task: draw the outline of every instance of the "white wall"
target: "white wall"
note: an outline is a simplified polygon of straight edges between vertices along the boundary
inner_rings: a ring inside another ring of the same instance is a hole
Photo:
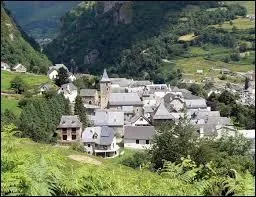
[[[139,140],[139,144],[136,144],[136,140],[134,139],[124,139],[124,148],[128,148],[141,149],[149,148],[150,146],[150,144],[146,144],[146,140]]]
[[[143,117],[141,121],[140,119],[141,119],[140,117],[137,121],[132,124],[132,126],[136,126],[147,125],[151,125],[147,122],[149,121],[146,121]]]
[[[58,74],[59,73],[55,70],[53,70],[48,76],[51,80],[56,78]]]

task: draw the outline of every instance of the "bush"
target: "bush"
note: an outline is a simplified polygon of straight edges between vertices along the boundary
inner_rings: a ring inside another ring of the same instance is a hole
[[[135,169],[136,168],[137,168],[141,167],[145,165],[149,162],[149,158],[146,152],[144,151],[139,151],[130,156],[123,159],[120,163],[129,167],[131,167]]]
[[[234,53],[230,56],[231,60],[236,61],[240,61],[240,57],[239,53]]]
[[[84,152],[84,146],[79,142],[75,142],[71,144],[70,147],[71,149],[79,152]]]
[[[12,89],[16,92],[14,93],[21,94],[25,91],[26,87],[26,85],[24,81],[23,81],[21,77],[17,76],[11,81],[11,89]]]
[[[227,78],[228,77],[224,74],[220,76],[219,79],[222,80],[226,80]]]

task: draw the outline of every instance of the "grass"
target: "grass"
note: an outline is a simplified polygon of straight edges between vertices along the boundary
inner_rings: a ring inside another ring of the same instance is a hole
[[[229,21],[227,21],[220,25],[212,25],[213,27],[226,29],[227,30],[232,30],[232,29],[234,26],[238,29],[246,29],[255,28],[255,20],[252,21],[251,22],[249,18],[243,18],[239,17],[239,18],[232,20],[232,24],[233,22],[232,26]]]
[[[10,90],[10,83],[12,79],[16,76],[20,76],[28,86],[29,89],[35,88],[35,87],[47,82],[52,83],[50,79],[45,75],[37,75],[29,73],[18,73],[5,71],[1,71],[1,91],[6,91]]]
[[[6,111],[4,110],[8,109],[13,112],[17,115],[19,115],[21,111],[21,108],[18,107],[19,98],[15,97],[17,98],[13,97],[1,96],[1,111]]]
[[[224,1],[226,5],[227,4],[238,4],[242,6],[246,7],[248,14],[252,15],[253,13],[255,16],[255,1]]]
[[[184,35],[179,37],[178,40],[185,41],[190,41],[196,38],[197,36],[194,35],[194,33],[189,33],[191,34]]]

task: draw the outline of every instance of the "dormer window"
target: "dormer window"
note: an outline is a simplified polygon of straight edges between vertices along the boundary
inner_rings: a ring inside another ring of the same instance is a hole
[[[93,136],[93,139],[97,139],[98,136],[96,132]]]
[[[71,124],[74,124],[75,122],[76,121],[72,120]]]
[[[62,120],[62,124],[65,124],[67,122],[63,121]]]

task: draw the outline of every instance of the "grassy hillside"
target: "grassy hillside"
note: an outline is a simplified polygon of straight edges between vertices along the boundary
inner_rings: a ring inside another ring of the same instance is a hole
[[[35,88],[44,83],[52,83],[52,81],[45,75],[37,75],[29,73],[18,73],[5,71],[1,71],[1,91],[7,92],[10,91],[10,83],[13,79],[16,76],[20,76],[28,86],[28,89],[32,89]]]
[[[29,40],[31,40],[27,35],[20,31],[21,29],[15,23],[9,11],[5,9],[3,4],[1,1],[1,61],[5,62],[12,66],[16,65],[18,63],[25,65],[27,69],[27,71],[31,72],[35,72],[46,73],[48,68],[51,64],[51,63],[46,56],[38,51],[30,45]]]
[[[18,107],[18,103],[20,98],[16,96],[14,97],[9,96],[5,96],[1,95],[1,111],[3,112],[7,109],[13,112],[14,114],[19,115],[21,112],[21,108]]]
[[[227,4],[239,4],[245,7],[246,7],[247,10],[249,15],[255,15],[255,1],[224,1],[226,5]]]
[[[16,1],[5,1],[6,5],[8,9],[10,9],[14,16],[27,34],[31,35],[34,39],[43,38],[52,38],[56,35],[58,28],[60,24],[59,20],[61,16],[78,4],[81,1],[53,1],[49,2],[45,1],[22,1],[24,2]]]
[[[204,195],[207,187],[210,182],[204,181],[189,183],[182,179],[164,177],[146,170],[135,170],[110,161],[87,155],[87,154],[74,151],[67,147],[61,147],[37,143],[33,142],[29,139],[12,137],[10,134],[14,127],[9,127],[4,129],[5,132],[1,132],[1,152],[6,154],[1,154],[2,168],[1,195],[56,195],[148,195]],[[238,195],[254,195],[254,178],[248,174],[238,177],[234,192]]]

